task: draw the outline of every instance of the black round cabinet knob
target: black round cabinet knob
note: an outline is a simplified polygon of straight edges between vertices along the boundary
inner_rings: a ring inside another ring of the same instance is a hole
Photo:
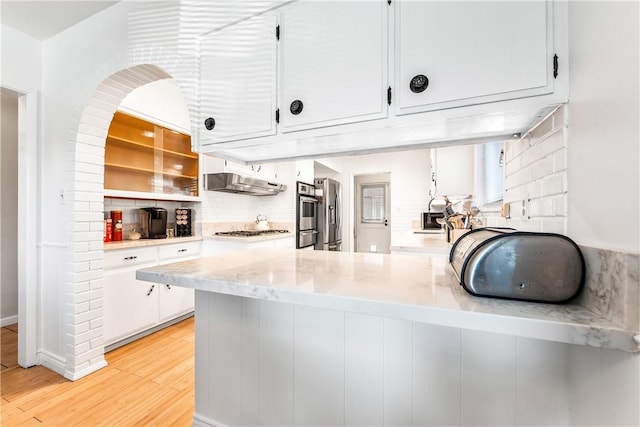
[[[420,93],[424,91],[428,87],[429,83],[429,79],[424,75],[420,74],[413,77],[410,82],[410,90],[414,93]]]
[[[208,130],[212,130],[215,126],[215,119],[211,117],[210,117],[206,119],[205,118],[204,124],[206,129]]]
[[[303,110],[304,106],[302,101],[298,100],[294,100],[291,104],[290,107],[290,111],[293,115],[297,115],[301,113]]]

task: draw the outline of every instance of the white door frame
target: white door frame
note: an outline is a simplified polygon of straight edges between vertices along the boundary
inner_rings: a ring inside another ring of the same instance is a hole
[[[37,343],[37,284],[38,274],[40,270],[38,261],[37,240],[39,226],[38,205],[39,174],[38,163],[38,94],[35,90],[19,97],[18,102],[18,195],[18,236],[17,240],[18,266],[18,364],[24,368],[36,365]]]

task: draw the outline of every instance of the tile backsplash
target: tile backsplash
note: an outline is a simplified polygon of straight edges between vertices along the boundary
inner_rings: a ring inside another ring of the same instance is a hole
[[[110,210],[121,210],[123,213],[123,239],[126,240],[130,232],[134,230],[140,231],[140,216],[139,212],[141,208],[150,207],[159,207],[167,209],[167,227],[172,228],[175,224],[175,209],[180,208],[188,208],[192,209],[193,222],[192,231],[192,235],[200,235],[198,218],[201,217],[201,210],[200,203],[190,202],[179,202],[156,200],[128,199],[110,198],[105,196],[104,201],[104,218],[110,218]]]
[[[525,137],[505,144],[504,187],[503,202],[510,205],[510,219],[500,217],[500,206],[484,207],[479,217],[489,226],[510,227],[525,231],[549,232],[566,234],[567,230],[567,134],[566,105],[559,108]]]

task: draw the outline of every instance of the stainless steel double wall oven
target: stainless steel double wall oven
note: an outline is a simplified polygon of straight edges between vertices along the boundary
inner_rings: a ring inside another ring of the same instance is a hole
[[[318,234],[317,224],[318,202],[315,196],[315,190],[314,185],[301,182],[297,182],[297,206],[296,231],[297,235],[296,242],[296,248],[314,247],[316,243]]]

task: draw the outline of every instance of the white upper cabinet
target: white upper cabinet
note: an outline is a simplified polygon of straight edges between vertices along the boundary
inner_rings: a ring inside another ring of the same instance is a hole
[[[200,41],[199,126],[200,146],[235,140],[271,135],[276,133],[275,113],[276,109],[277,62],[276,17],[273,13],[257,16],[203,36]],[[207,129],[204,122],[210,118],[214,119],[207,122],[212,129]]]
[[[394,110],[396,114],[412,113],[544,94],[553,92],[553,43],[552,4],[544,1],[430,1],[398,0],[396,4],[395,35],[395,84],[397,99]]]
[[[388,6],[385,1],[331,1],[301,0],[285,7],[282,20],[280,45],[282,70],[280,112],[281,127],[284,132],[386,117],[387,113],[386,92],[387,88],[387,22]]]

